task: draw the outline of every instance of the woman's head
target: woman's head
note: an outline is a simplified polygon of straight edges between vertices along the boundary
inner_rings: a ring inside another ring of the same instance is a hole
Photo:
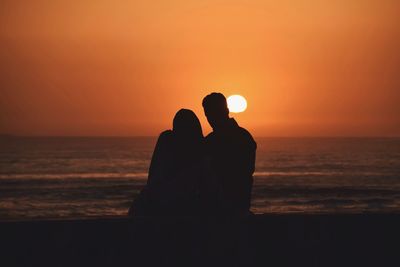
[[[173,120],[173,132],[178,136],[181,138],[193,140],[198,140],[203,138],[203,135],[201,125],[199,120],[193,111],[188,109],[180,109],[176,114]]]

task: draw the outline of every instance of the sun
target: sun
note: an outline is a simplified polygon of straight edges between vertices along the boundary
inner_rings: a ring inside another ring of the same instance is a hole
[[[247,107],[247,102],[245,98],[243,96],[239,95],[232,95],[227,98],[227,102],[229,111],[235,113],[239,113],[245,111]]]

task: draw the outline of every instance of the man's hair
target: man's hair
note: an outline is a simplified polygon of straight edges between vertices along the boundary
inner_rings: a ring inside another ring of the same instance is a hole
[[[222,110],[227,109],[227,103],[226,99],[224,95],[220,93],[213,92],[205,97],[204,98],[202,102],[202,105],[204,109],[209,110]]]

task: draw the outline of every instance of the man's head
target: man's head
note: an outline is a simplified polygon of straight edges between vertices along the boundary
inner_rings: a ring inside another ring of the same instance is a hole
[[[209,123],[213,129],[217,128],[229,119],[229,110],[227,106],[227,102],[225,96],[222,94],[213,92],[205,97],[203,100],[202,104],[204,109],[205,114]]]

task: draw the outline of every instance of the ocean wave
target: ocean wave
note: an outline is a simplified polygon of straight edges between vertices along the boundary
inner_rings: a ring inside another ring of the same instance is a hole
[[[4,174],[0,174],[0,179],[54,179],[58,179],[87,178],[105,178],[103,179],[112,178],[147,178],[148,173],[143,172],[139,173],[77,173],[55,174]]]
[[[377,194],[389,194],[393,195],[400,196],[400,192],[398,188],[395,188],[391,186],[334,186],[330,187],[325,185],[321,186],[295,186],[297,185],[279,186],[280,185],[275,186],[255,185],[253,188],[253,195],[258,195],[273,196],[271,195],[280,196],[307,195],[309,196],[317,194],[318,195],[328,195],[345,196],[349,195],[356,196],[367,196]]]
[[[289,176],[293,177],[296,176],[300,177],[307,176],[331,176],[340,177],[347,176],[345,177],[366,176],[380,176],[400,178],[398,174],[394,172],[390,172],[386,173],[383,171],[377,172],[371,171],[354,170],[350,171],[296,171],[256,171],[254,174],[255,177],[260,177],[283,176]]]
[[[273,176],[324,176],[341,175],[344,173],[342,172],[337,172],[331,171],[327,172],[315,171],[259,171],[254,173],[254,176],[258,177]]]

